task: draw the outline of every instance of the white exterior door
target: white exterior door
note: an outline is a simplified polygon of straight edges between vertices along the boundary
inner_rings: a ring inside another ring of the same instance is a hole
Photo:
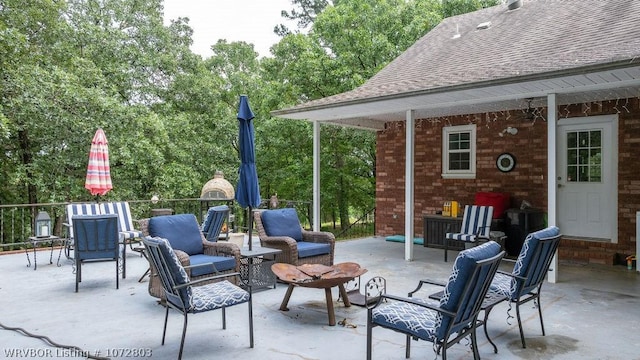
[[[617,242],[617,116],[595,116],[593,117],[564,119],[559,121],[557,162],[558,188],[558,225],[565,236],[606,241]]]

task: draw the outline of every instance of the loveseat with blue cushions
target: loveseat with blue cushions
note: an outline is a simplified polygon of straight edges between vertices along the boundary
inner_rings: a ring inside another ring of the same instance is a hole
[[[319,231],[308,231],[302,228],[296,211],[293,207],[273,210],[259,210],[254,212],[254,219],[261,246],[283,250],[276,257],[275,262],[294,264],[292,265],[312,264],[333,265],[334,260],[335,238],[334,233]]]
[[[215,264],[215,269],[211,266],[203,266],[187,270],[192,281],[208,277],[216,272],[220,274],[239,272],[240,268],[240,248],[235,244],[228,242],[214,242],[206,240],[194,214],[178,214],[174,215],[157,216],[139,221],[139,226],[144,236],[164,238],[168,240],[177,256],[183,266],[211,263]],[[149,286],[150,295],[160,298],[164,298],[164,290],[152,263],[150,263],[151,271]],[[202,282],[197,285],[203,285],[212,282]]]

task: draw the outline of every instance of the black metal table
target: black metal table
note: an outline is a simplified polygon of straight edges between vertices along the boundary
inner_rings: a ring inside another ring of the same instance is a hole
[[[38,269],[37,268],[37,264],[36,249],[39,244],[49,243],[51,249],[50,252],[50,264],[53,264],[52,260],[54,245],[54,243],[58,242],[60,246],[57,262],[57,266],[61,266],[60,263],[60,259],[61,255],[66,239],[54,236],[39,237],[33,236],[28,239],[31,244],[33,249],[34,265],[34,270]],[[30,267],[31,263],[28,248],[25,248],[25,252],[27,257],[28,262],[27,267]]]
[[[251,285],[251,291],[256,288],[269,287],[275,288],[276,284],[276,278],[271,269],[271,265],[275,263],[275,256],[283,250],[273,248],[263,247],[256,247],[250,250],[246,247],[241,248],[240,269],[240,275],[243,285],[246,286]]]

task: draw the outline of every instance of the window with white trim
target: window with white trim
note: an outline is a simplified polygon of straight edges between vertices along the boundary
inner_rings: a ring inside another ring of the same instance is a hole
[[[475,178],[476,174],[476,124],[467,125],[443,127],[443,142],[442,177],[452,179],[458,178],[463,179]]]

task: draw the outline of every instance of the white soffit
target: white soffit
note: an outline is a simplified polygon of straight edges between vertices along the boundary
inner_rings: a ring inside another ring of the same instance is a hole
[[[379,98],[365,99],[326,105],[306,109],[292,109],[274,112],[274,116],[291,119],[316,121],[350,127],[374,130],[384,129],[384,123],[390,121],[404,121],[407,110],[415,110],[416,119],[510,110],[527,108],[527,98],[534,98],[532,106],[546,106],[546,95],[552,93],[557,94],[557,105],[640,97],[640,65],[626,68],[590,73],[493,85],[488,84],[480,87],[460,86],[454,88],[393,95]]]

